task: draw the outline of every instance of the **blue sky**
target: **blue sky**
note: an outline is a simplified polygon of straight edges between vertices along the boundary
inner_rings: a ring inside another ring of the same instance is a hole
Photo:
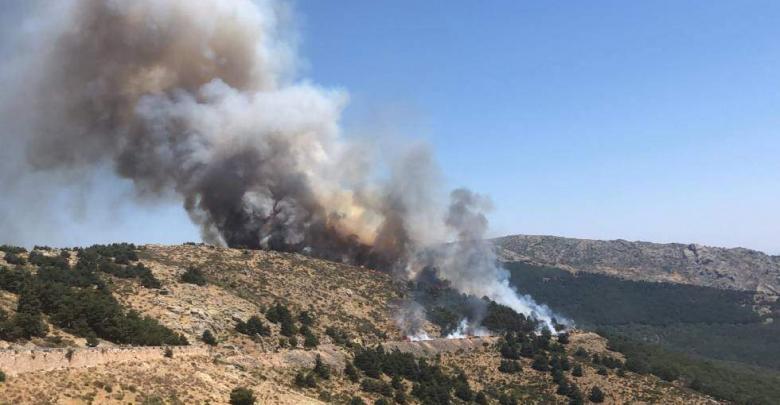
[[[466,186],[491,197],[497,209],[491,214],[492,234],[529,233],[605,239],[693,242],[719,246],[744,246],[780,255],[780,11],[779,1],[508,1],[429,1],[299,0],[294,3],[304,65],[301,76],[325,87],[346,89],[351,99],[343,123],[350,134],[384,129],[431,143],[450,187]],[[168,203],[122,204],[131,193],[130,183],[96,179],[96,193],[82,204],[113,207],[94,216],[78,215],[75,225],[69,217],[86,209],[63,200],[62,227],[70,232],[42,232],[35,240],[54,245],[84,244],[114,240],[169,243],[200,239],[183,210]],[[0,13],[0,23],[13,17],[12,7]]]
[[[691,242],[728,246],[745,246],[780,254],[780,31],[780,3],[767,1],[539,2],[519,1],[383,2],[349,0],[336,2],[301,1],[297,3],[307,76],[319,84],[348,89],[352,100],[344,118],[347,129],[370,128],[372,119],[408,135],[427,139],[433,146],[450,186],[467,186],[491,196],[497,207],[491,217],[494,234],[531,233],[596,238]]]

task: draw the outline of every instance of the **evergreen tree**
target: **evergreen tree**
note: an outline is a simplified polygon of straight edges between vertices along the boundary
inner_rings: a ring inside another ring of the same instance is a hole
[[[588,399],[592,402],[596,403],[600,403],[604,401],[604,394],[599,387],[593,387],[590,394]]]
[[[572,375],[576,377],[582,377],[583,375],[583,370],[580,364],[576,364],[573,369],[572,371]]]
[[[549,369],[549,361],[546,355],[539,353],[541,354],[537,354],[534,358],[534,362],[532,364],[532,368],[538,371],[548,371]]]
[[[330,378],[330,368],[322,362],[320,354],[318,354],[315,361],[315,365],[312,371],[321,378],[326,380]]]
[[[348,379],[353,382],[357,382],[358,381],[360,377],[358,371],[351,362],[347,362],[344,372]]]

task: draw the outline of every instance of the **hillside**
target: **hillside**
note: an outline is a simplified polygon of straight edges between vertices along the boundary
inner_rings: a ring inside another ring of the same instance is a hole
[[[622,355],[607,349],[606,339],[592,333],[574,330],[564,338],[509,332],[505,338],[495,337],[409,342],[393,321],[400,304],[409,293],[407,283],[394,282],[387,274],[293,254],[229,249],[190,244],[181,246],[108,246],[76,251],[42,249],[31,252],[5,247],[0,255],[3,319],[0,329],[6,350],[0,351],[0,364],[7,377],[0,387],[0,403],[144,403],[226,403],[235,387],[252,389],[259,403],[359,403],[357,397],[368,403],[443,403],[467,403],[462,398],[489,403],[564,403],[583,401],[596,386],[604,393],[604,403],[714,403],[713,399],[686,388],[686,381],[666,382],[649,374],[639,374],[625,368]],[[215,346],[203,343],[206,330],[215,337]],[[432,337],[439,334],[435,325],[425,325]]]
[[[728,249],[691,244],[662,244],[619,240],[607,241],[567,238],[551,236],[514,235],[493,239],[494,243],[501,248],[500,255],[506,261],[523,261],[545,266],[552,266],[574,271],[590,272],[620,277],[633,280],[660,281],[761,292],[773,296],[780,294],[780,256],[771,256],[757,251],[741,248]]]

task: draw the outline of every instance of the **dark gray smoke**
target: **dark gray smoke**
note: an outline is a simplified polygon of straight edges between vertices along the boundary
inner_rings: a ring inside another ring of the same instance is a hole
[[[488,296],[527,313],[529,308],[506,285],[506,274],[496,267],[492,251],[481,240],[487,228],[484,199],[464,190],[456,190],[447,217],[436,200],[437,171],[425,147],[413,146],[389,159],[379,160],[343,137],[338,120],[348,97],[343,91],[325,89],[296,78],[296,45],[289,29],[290,12],[285,3],[269,0],[68,0],[42,3],[19,39],[15,56],[4,66],[3,142],[25,151],[18,178],[38,173],[98,173],[107,165],[118,177],[132,181],[138,198],[172,198],[180,201],[208,242],[240,247],[310,252],[321,257],[384,268],[411,269],[409,258],[422,247],[454,237],[463,241],[442,254],[436,265],[443,277],[465,292]]]
[[[22,134],[30,167],[35,170],[71,170],[109,163],[119,176],[132,180],[140,196],[177,195],[207,241],[235,246],[296,251],[307,249],[321,256],[386,267],[407,252],[414,235],[407,225],[415,194],[393,179],[380,187],[370,185],[371,171],[353,172],[374,162],[346,162],[356,156],[341,136],[338,121],[347,95],[294,80],[295,44],[282,35],[288,12],[283,4],[271,1],[159,0],[120,1],[80,0],[69,2],[54,14],[40,14],[42,26],[32,39],[35,55],[28,55],[23,90],[28,111],[34,112]],[[428,162],[424,153],[413,151],[408,167]]]

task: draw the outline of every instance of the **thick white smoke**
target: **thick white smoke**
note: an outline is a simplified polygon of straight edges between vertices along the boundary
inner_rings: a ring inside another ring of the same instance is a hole
[[[439,276],[448,281],[459,291],[478,297],[487,297],[500,304],[505,305],[524,315],[530,315],[540,321],[552,331],[555,330],[553,323],[554,314],[547,306],[538,304],[529,296],[520,294],[509,283],[509,272],[501,266],[495,254],[493,246],[484,239],[489,225],[484,213],[492,208],[490,201],[485,197],[464,189],[456,189],[451,194],[451,202],[446,218],[446,224],[457,237],[457,242],[446,245],[439,249],[433,260],[433,266],[439,270]]]
[[[15,43],[3,70],[2,119],[5,129],[0,135],[10,169],[1,179],[4,190],[12,196],[28,195],[32,183],[44,189],[52,185],[31,181],[45,176],[105,176],[107,167],[119,178],[131,181],[138,198],[179,200],[208,242],[247,247],[310,252],[319,256],[388,269],[404,268],[419,249],[454,238],[462,242],[449,245],[434,264],[443,278],[463,292],[488,297],[525,314],[534,314],[549,324],[549,310],[518,294],[509,286],[506,271],[497,266],[491,249],[482,241],[487,227],[483,199],[464,190],[456,190],[448,214],[437,202],[437,169],[426,147],[413,146],[383,162],[343,136],[339,121],[349,96],[343,91],[323,88],[296,76],[296,43],[289,27],[290,10],[286,3],[268,0],[68,0],[38,3],[20,35],[9,36]],[[0,222],[1,230],[23,226],[8,216]],[[56,209],[39,202],[41,211]]]

